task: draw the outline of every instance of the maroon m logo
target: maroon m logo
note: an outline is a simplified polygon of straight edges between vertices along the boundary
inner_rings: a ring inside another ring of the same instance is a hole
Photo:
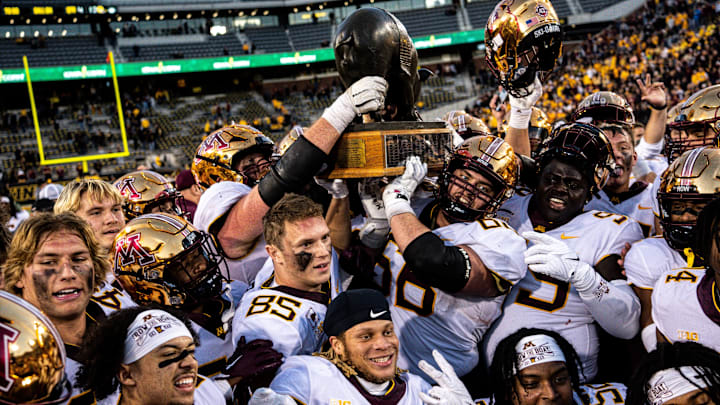
[[[129,177],[122,180],[122,182],[117,184],[117,189],[118,187],[120,193],[123,197],[127,197],[131,201],[137,200],[141,198],[141,194],[137,190],[134,184],[135,180],[133,177]]]
[[[203,142],[203,151],[206,152],[210,150],[216,149],[217,150],[221,150],[225,149],[229,147],[229,145],[218,132],[214,132],[207,137]]]
[[[7,393],[12,386],[14,381],[11,377],[10,370],[9,368],[11,359],[10,346],[17,338],[19,334],[18,330],[0,322],[0,391]]]
[[[142,266],[143,266],[157,262],[155,255],[149,253],[140,245],[139,241],[141,237],[141,233],[136,233],[118,239],[116,243],[115,265],[115,269],[137,263]]]

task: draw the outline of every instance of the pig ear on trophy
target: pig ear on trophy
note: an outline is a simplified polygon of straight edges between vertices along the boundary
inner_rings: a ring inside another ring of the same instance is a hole
[[[435,75],[430,69],[426,68],[418,68],[418,73],[420,80],[421,83],[424,83],[426,80]]]

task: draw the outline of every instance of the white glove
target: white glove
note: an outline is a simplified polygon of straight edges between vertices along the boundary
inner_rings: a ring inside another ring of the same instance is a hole
[[[433,358],[440,368],[440,370],[435,369],[433,366],[424,360],[418,361],[418,367],[439,384],[433,387],[426,393],[419,393],[420,397],[425,404],[434,405],[472,405],[474,402],[466,388],[462,382],[457,376],[453,368],[437,350],[432,350]]]
[[[508,120],[508,125],[513,128],[520,129],[527,129],[528,127],[532,112],[532,108],[542,95],[543,91],[542,84],[536,75],[535,81],[527,88],[528,95],[524,97],[515,97],[510,94],[508,94],[511,109],[510,116]]]
[[[594,288],[602,279],[590,265],[579,260],[577,254],[569,249],[565,243],[550,236],[536,232],[524,232],[522,236],[534,244],[524,252],[525,262],[532,271],[550,276],[559,280],[571,283],[579,293],[585,292]]]
[[[358,191],[361,202],[367,216],[366,222],[359,231],[359,238],[364,245],[373,248],[379,248],[385,245],[390,228],[385,211],[384,204],[380,192],[380,178],[367,178],[358,183]]]
[[[383,200],[388,221],[394,216],[399,214],[406,213],[414,214],[410,204],[410,200],[414,191],[427,174],[427,164],[422,162],[418,156],[409,156],[405,163],[405,170],[402,176],[395,178],[391,183],[387,185],[383,193]]]
[[[366,76],[357,81],[348,88],[331,106],[326,109],[322,115],[339,133],[343,132],[356,116],[366,113],[381,110],[384,106],[386,93],[388,86],[387,82],[384,78],[377,76]]]
[[[254,393],[250,400],[249,399],[248,405],[296,405],[296,402],[288,395],[282,394],[278,394],[270,388],[258,388]]]
[[[345,198],[349,196],[349,191],[347,186],[344,180],[340,179],[328,180],[315,177],[315,182],[322,187],[327,190],[333,199],[341,199]]]

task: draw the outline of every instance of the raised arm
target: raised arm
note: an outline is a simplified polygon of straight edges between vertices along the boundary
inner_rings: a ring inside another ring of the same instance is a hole
[[[359,80],[344,92],[305,133],[295,141],[271,170],[250,193],[234,205],[217,235],[220,243],[229,257],[238,257],[246,254],[256,239],[262,232],[262,218],[269,208],[287,192],[296,192],[318,172],[343,131],[358,115],[383,109],[388,84],[382,77],[370,76]]]

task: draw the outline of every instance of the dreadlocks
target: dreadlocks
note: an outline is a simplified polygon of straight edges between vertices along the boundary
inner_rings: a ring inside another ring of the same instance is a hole
[[[515,348],[519,341],[528,336],[537,335],[545,335],[554,339],[560,348],[566,360],[566,364],[571,381],[572,388],[575,393],[582,397],[582,393],[579,389],[580,385],[579,372],[582,373],[581,362],[574,348],[560,335],[556,332],[537,328],[523,328],[501,340],[497,347],[490,368],[490,381],[493,392],[493,405],[511,405],[513,396],[521,396],[515,390],[515,379],[516,371],[519,367],[517,353]]]
[[[702,375],[702,379],[707,388],[700,387],[694,381],[679,370],[680,374],[689,382],[708,395],[716,405],[720,403],[720,354],[700,344],[693,342],[678,342],[673,344],[665,343],[659,343],[657,349],[648,354],[635,373],[630,384],[626,404],[631,405],[653,405],[648,398],[649,383],[654,374],[660,371],[672,368],[677,369],[684,366],[695,367]]]

